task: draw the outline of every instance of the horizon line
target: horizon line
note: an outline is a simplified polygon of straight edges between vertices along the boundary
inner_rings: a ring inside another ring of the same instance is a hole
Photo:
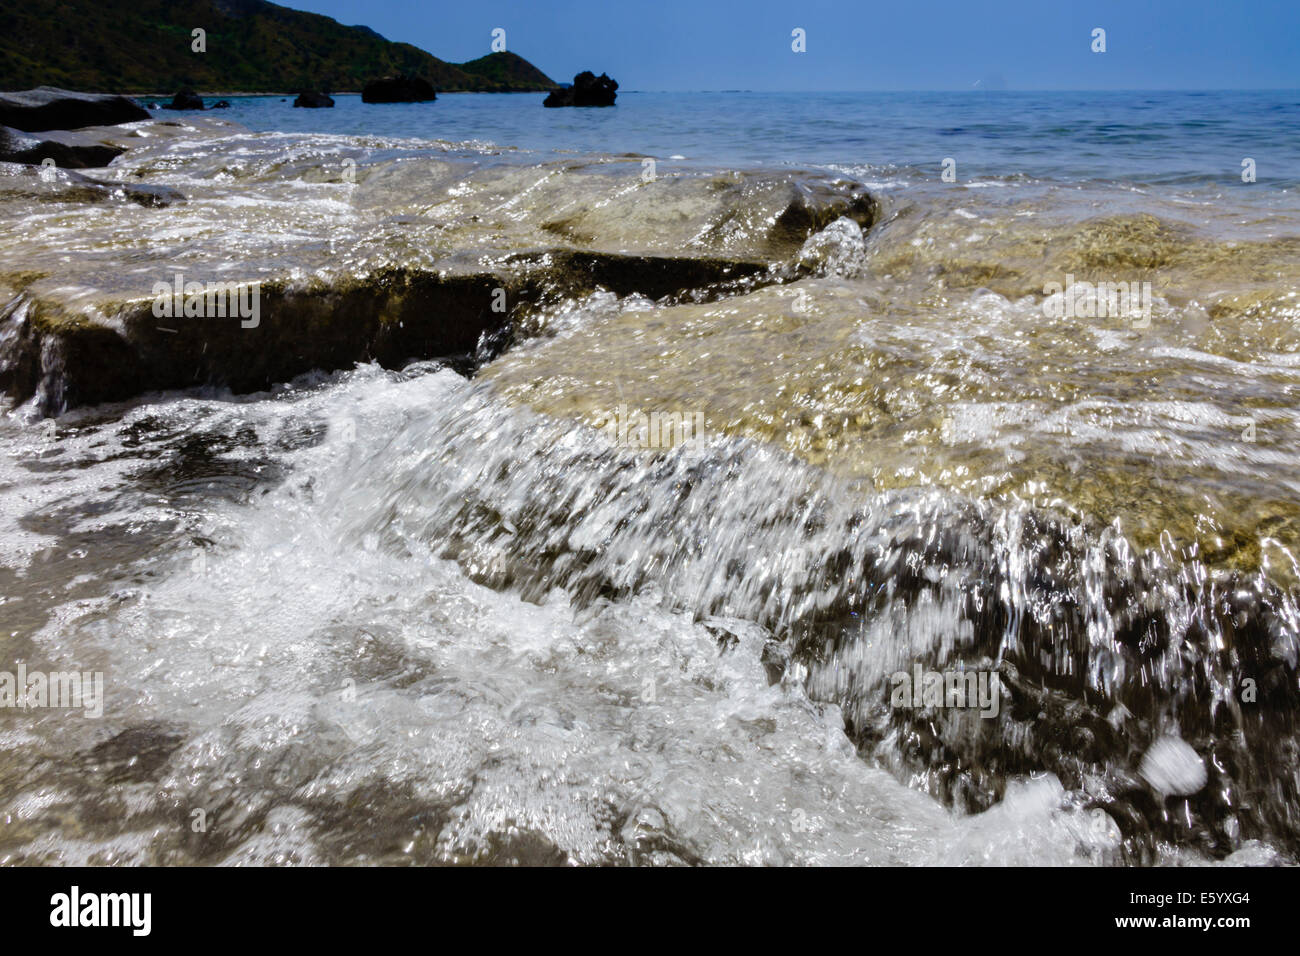
[[[1171,87],[1089,88],[1030,88],[988,89],[973,87],[957,88],[859,89],[645,89],[620,89],[618,94],[694,94],[699,93],[766,94],[896,94],[919,93],[977,93],[986,94],[1013,93],[1293,93],[1300,94],[1300,87],[1219,87],[1193,88]],[[438,95],[544,95],[550,90],[436,90]],[[297,95],[298,90],[274,91],[246,91],[216,90],[197,92],[201,96],[278,96]],[[359,90],[331,92],[336,96],[361,95]],[[167,95],[154,91],[147,94],[137,93],[119,94],[131,96],[152,95]]]

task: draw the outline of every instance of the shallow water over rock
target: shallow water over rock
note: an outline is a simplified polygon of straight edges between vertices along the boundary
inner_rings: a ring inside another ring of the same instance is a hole
[[[0,178],[0,213],[16,226],[0,242],[0,382],[21,404],[0,425],[0,670],[103,673],[103,717],[70,710],[0,708],[0,859],[10,862],[307,863],[988,863],[1279,862],[1300,850],[1297,716],[1300,337],[1300,211],[1285,199],[1227,213],[1194,185],[1121,193],[1113,183],[1062,184],[1018,178],[948,186],[847,168],[686,169],[646,177],[643,156],[543,156],[485,146],[342,136],[253,134],[207,119],[143,125],[110,179],[174,190],[184,199],[167,207],[6,166]],[[160,331],[150,289],[176,272],[262,283],[260,322],[178,317]],[[898,674],[979,674],[983,708],[898,697]],[[1137,310],[1107,311],[1106,282],[1138,290]]]

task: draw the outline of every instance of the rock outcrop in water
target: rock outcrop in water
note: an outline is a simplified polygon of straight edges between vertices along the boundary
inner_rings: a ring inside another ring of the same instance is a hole
[[[571,87],[552,90],[544,100],[543,105],[550,108],[563,107],[606,107],[615,105],[616,93],[619,84],[604,73],[598,77],[589,71],[583,71],[575,76]]]
[[[294,108],[332,108],[336,105],[332,97],[319,91],[304,91],[299,93],[293,103]]]
[[[162,109],[177,111],[201,111],[206,109],[203,99],[190,90],[184,90],[176,93],[168,103],[162,105]]]
[[[436,92],[427,80],[418,77],[404,76],[392,76],[370,81],[365,84],[362,94],[363,102],[372,104],[422,102],[432,101],[436,99]]]
[[[132,100],[123,96],[81,93],[52,87],[44,86],[36,89],[19,92],[0,93],[0,126],[26,132],[40,132],[52,130],[73,130],[94,126],[116,125],[150,118],[148,112]]]

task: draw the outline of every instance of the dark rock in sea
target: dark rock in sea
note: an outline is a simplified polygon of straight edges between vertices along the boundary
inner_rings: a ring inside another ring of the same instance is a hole
[[[162,105],[164,109],[173,110],[204,110],[205,108],[202,98],[198,96],[191,90],[177,92],[170,103]]]
[[[230,102],[226,100],[219,100],[210,107],[210,109],[227,109],[231,108]]]
[[[362,94],[362,100],[366,103],[422,102],[436,100],[436,94],[431,85],[426,80],[416,77],[402,76],[396,77],[390,76],[365,83]]]
[[[148,110],[156,110],[160,108],[156,102],[150,102],[146,105]]]
[[[45,137],[31,136],[19,131],[0,126],[0,161],[33,165],[41,165],[44,160],[51,159],[56,166],[66,169],[80,169],[106,166],[126,150],[94,141],[91,137],[72,132],[56,131]]]
[[[579,107],[596,106],[614,106],[618,83],[603,73],[598,77],[589,71],[583,71],[575,76],[572,87],[553,90],[545,99],[543,105],[547,107],[575,106]]]
[[[296,108],[333,108],[335,104],[333,98],[326,94],[318,91],[301,91],[292,105]]]
[[[0,93],[0,125],[25,132],[78,129],[91,126],[110,125],[149,119],[149,113],[133,101],[125,96],[80,93],[52,87],[40,87],[29,91]]]

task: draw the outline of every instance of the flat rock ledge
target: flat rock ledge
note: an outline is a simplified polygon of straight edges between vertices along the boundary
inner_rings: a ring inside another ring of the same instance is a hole
[[[535,311],[551,303],[605,288],[618,294],[708,301],[751,283],[780,281],[764,262],[719,259],[634,256],[564,250],[514,254],[494,270],[454,272],[383,269],[361,276],[301,284],[263,280],[257,288],[255,316],[231,303],[224,317],[184,316],[186,296],[172,298],[180,307],[170,315],[156,315],[156,296],[145,295],[119,303],[112,315],[93,318],[19,289],[0,308],[0,390],[14,406],[34,400],[39,413],[49,417],[79,406],[125,400],[147,392],[202,386],[226,387],[239,394],[261,390],[312,370],[340,370],[370,360],[393,369],[422,358],[445,358],[461,371],[470,372],[508,347]],[[240,290],[245,307],[254,301],[250,290]]]
[[[0,212],[8,221],[44,224],[0,243],[0,395],[49,417],[83,406],[198,386],[254,393],[311,371],[336,371],[371,361],[396,369],[412,361],[442,359],[469,374],[523,337],[544,333],[554,309],[601,291],[670,305],[714,301],[821,271],[799,254],[807,240],[841,218],[868,229],[879,214],[876,200],[857,182],[795,171],[676,175],[643,180],[637,157],[602,157],[537,166],[422,157],[416,162],[385,161],[364,168],[335,224],[315,225],[286,239],[248,225],[234,263],[219,238],[230,208],[210,177],[170,177],[187,192],[147,179],[169,169],[171,143],[244,136],[244,147],[278,159],[282,144],[266,145],[222,120],[156,121],[146,129],[85,130],[88,140],[128,153],[115,163],[112,181],[68,170],[0,163]],[[247,186],[249,195],[287,198],[319,171],[312,158]],[[505,214],[496,196],[537,186],[528,215]],[[200,237],[184,253],[153,237],[155,229],[179,226]],[[191,168],[219,168],[223,153],[210,149]],[[459,184],[470,184],[485,197],[464,205]],[[60,222],[82,224],[74,245]],[[333,253],[335,235],[353,253]],[[439,197],[437,208],[422,208],[430,195]]]

